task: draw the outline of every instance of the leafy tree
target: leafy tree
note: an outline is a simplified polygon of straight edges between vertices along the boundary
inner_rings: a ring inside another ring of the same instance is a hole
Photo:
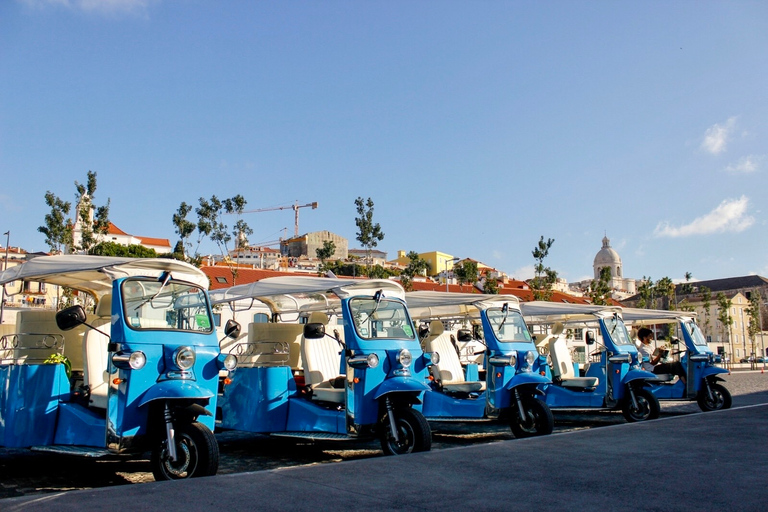
[[[409,263],[403,270],[401,273],[401,283],[406,291],[411,291],[412,289],[413,276],[425,274],[429,268],[429,263],[418,255],[415,251],[411,251],[406,255],[409,259]]]
[[[79,245],[72,247],[76,251],[82,251],[88,255],[91,248],[98,243],[100,236],[107,233],[109,225],[109,221],[108,217],[109,211],[110,199],[108,199],[106,205],[98,207],[94,206],[95,193],[97,188],[96,173],[88,170],[86,184],[81,184],[75,181],[76,190],[77,190],[76,198],[78,199],[76,215],[80,223],[80,234]]]
[[[483,293],[490,294],[499,294],[499,282],[497,278],[491,277],[486,277],[486,278],[483,284]]]
[[[699,290],[701,295],[702,306],[704,310],[704,332],[709,332],[710,321],[711,315],[711,306],[712,294],[711,289],[705,286],[701,286]]]
[[[751,353],[757,353],[756,348],[756,336],[761,332],[762,328],[760,324],[760,310],[762,299],[761,295],[758,290],[753,290],[749,296],[749,304],[747,311],[749,322],[747,331],[751,342]]]
[[[237,239],[236,248],[239,249],[247,245],[247,236],[253,232],[243,220],[237,221],[232,232],[228,231],[228,227],[223,220],[223,214],[242,214],[247,201],[239,194],[231,198],[220,200],[214,195],[208,200],[202,197],[199,198],[199,207],[195,209],[198,219],[196,226],[198,233],[198,248],[204,237],[209,237],[217,246],[232,275],[233,285],[236,281],[238,273],[237,265],[234,264],[229,256],[229,243],[234,235]],[[195,258],[199,258],[199,253],[195,253]]]
[[[599,270],[599,279],[591,281],[587,294],[592,304],[599,305],[609,305],[611,296],[612,289],[610,284],[612,277],[610,267],[601,267]]]
[[[322,248],[317,248],[316,253],[317,257],[321,260],[321,264],[319,270],[320,275],[326,271],[326,260],[333,256],[336,250],[336,246],[334,242],[330,240],[324,240]]]
[[[61,253],[64,247],[71,246],[72,242],[72,225],[67,219],[71,209],[71,203],[64,201],[48,190],[45,195],[45,201],[47,206],[51,208],[51,212],[45,215],[45,225],[38,228],[38,232],[43,233],[46,237],[45,242],[53,253]]]
[[[366,250],[367,254],[367,265],[372,266],[372,251],[378,244],[378,242],[384,239],[384,234],[379,224],[373,222],[374,204],[370,197],[365,202],[362,197],[358,197],[355,202],[358,217],[354,219],[358,230],[356,238]],[[370,273],[368,277],[372,277]]]
[[[145,247],[140,245],[130,245],[126,246],[111,242],[102,242],[93,247],[89,254],[97,255],[121,257],[144,258],[156,258],[159,256],[154,249]]]
[[[557,278],[557,272],[544,265],[544,260],[548,255],[550,249],[555,240],[550,238],[545,243],[543,235],[532,252],[533,257],[536,261],[534,268],[535,272],[535,276],[530,282],[533,294],[534,300],[550,300],[552,293],[552,288]]]
[[[477,281],[478,269],[476,262],[464,259],[460,265],[453,266],[453,272],[459,283],[460,288],[464,283],[472,284]]]
[[[180,253],[183,260],[187,253],[187,248],[191,249],[192,245],[188,240],[195,230],[196,226],[194,222],[188,220],[187,215],[192,211],[193,207],[185,202],[182,202],[177,211],[172,218],[173,224],[175,228],[175,232],[179,235],[180,239],[175,248],[173,253]]]
[[[730,327],[734,322],[734,321],[730,314],[730,309],[732,306],[732,300],[726,297],[723,292],[717,294],[716,298],[719,310],[718,311],[718,319],[720,322],[724,333],[725,341],[731,349],[731,356],[733,359],[733,353],[730,336]]]
[[[644,276],[638,288],[638,293],[640,297],[638,301],[638,308],[654,308],[654,286],[652,278]]]

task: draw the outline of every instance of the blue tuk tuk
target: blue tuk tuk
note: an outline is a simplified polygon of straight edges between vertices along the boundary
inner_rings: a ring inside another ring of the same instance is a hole
[[[141,259],[72,255],[37,257],[0,273],[0,285],[18,281],[36,281],[60,286],[75,304],[59,311],[28,308],[18,311],[14,333],[4,335],[0,341],[0,446],[91,457],[126,456],[140,457],[150,451],[152,470],[156,480],[178,479],[216,474],[219,460],[218,446],[213,433],[219,372],[226,369],[220,353],[207,291],[208,279],[198,268],[171,259]],[[94,313],[85,313],[94,305]]]
[[[551,376],[553,382],[542,387],[547,405],[554,410],[563,409],[601,410],[621,410],[627,421],[632,422],[658,418],[660,411],[658,399],[650,390],[651,383],[656,380],[656,375],[642,369],[638,351],[628,332],[619,307],[534,301],[521,304],[522,313],[529,326],[536,325],[544,327],[547,333],[535,341],[540,354],[547,358],[548,364],[543,366],[546,375]],[[566,340],[565,332],[567,327],[585,329],[587,346],[595,345],[596,339],[592,330],[596,327],[602,341],[596,350],[590,354],[590,360],[582,371],[575,364]]]
[[[454,422],[475,422],[479,420],[506,421],[513,434],[519,438],[550,434],[553,429],[553,416],[548,406],[539,396],[544,394],[538,387],[552,383],[550,379],[540,373],[543,369],[530,333],[522,317],[518,298],[514,296],[420,291],[406,293],[406,301],[413,317],[424,324],[422,343],[423,350],[431,355],[430,374],[430,392],[424,395],[421,411],[429,421]],[[466,346],[479,344],[484,346],[483,371],[475,361],[475,353],[469,354],[467,364],[462,364],[461,357]]]
[[[685,374],[685,379],[674,379],[675,375],[666,374],[656,375],[657,380],[651,382],[650,390],[659,400],[682,401],[696,401],[703,412],[730,408],[732,404],[731,393],[720,383],[725,381],[719,376],[730,373],[727,369],[716,366],[720,358],[709,347],[706,339],[696,321],[694,312],[672,311],[624,308],[622,312],[626,322],[634,327],[659,325],[672,323],[677,324],[677,332],[683,337],[684,347],[679,348],[679,338],[674,337],[670,340],[673,346],[668,348],[670,357],[680,363]]]
[[[430,450],[431,431],[424,417],[414,407],[428,388],[425,383],[426,363],[403,298],[404,291],[396,282],[388,280],[360,280],[311,277],[276,277],[212,292],[212,301],[220,307],[222,315],[230,314],[249,326],[239,339],[222,344],[221,351],[237,358],[236,368],[222,384],[218,404],[217,427],[225,429],[323,441],[378,438],[385,454],[400,454]]]

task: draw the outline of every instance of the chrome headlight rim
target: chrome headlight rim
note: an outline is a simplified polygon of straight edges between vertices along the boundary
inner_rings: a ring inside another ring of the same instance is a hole
[[[440,356],[439,352],[435,351],[434,351],[430,353],[430,359],[433,364],[439,364],[440,362]]]
[[[535,361],[537,357],[538,356],[534,353],[535,352],[531,350],[527,351],[524,358],[527,366],[531,367]]]
[[[379,362],[379,358],[376,353],[371,353],[367,355],[366,360],[369,368],[374,368],[378,367],[380,360]]]
[[[412,363],[413,359],[412,353],[407,349],[402,349],[398,354],[397,359],[400,365],[407,368]]]
[[[224,369],[228,371],[233,371],[237,367],[238,361],[237,357],[233,354],[228,354],[223,360],[222,364]]]
[[[174,363],[180,370],[188,370],[192,368],[196,361],[196,351],[190,346],[181,346],[174,351],[173,358]]]
[[[139,370],[143,368],[146,364],[147,358],[144,352],[140,351],[132,352],[128,358],[128,363],[132,370]]]

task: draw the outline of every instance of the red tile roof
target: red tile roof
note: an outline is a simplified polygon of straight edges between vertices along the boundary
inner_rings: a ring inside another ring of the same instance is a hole
[[[142,244],[147,245],[167,247],[170,247],[170,243],[169,239],[160,238],[142,237],[137,237],[141,242]]]

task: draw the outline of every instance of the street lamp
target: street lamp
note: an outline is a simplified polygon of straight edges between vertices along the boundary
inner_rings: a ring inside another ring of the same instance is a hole
[[[453,262],[453,263],[457,262],[461,259],[457,257],[455,257],[451,259],[446,259],[445,264],[445,269],[446,267],[445,274],[446,288],[446,292],[449,292],[448,271],[448,264],[449,262]]]
[[[6,235],[6,244],[5,257],[3,265],[3,271],[7,270],[8,262],[9,240],[10,231],[8,231],[3,234]],[[2,324],[6,292],[5,285],[2,285],[2,295],[0,301],[0,324]]]

